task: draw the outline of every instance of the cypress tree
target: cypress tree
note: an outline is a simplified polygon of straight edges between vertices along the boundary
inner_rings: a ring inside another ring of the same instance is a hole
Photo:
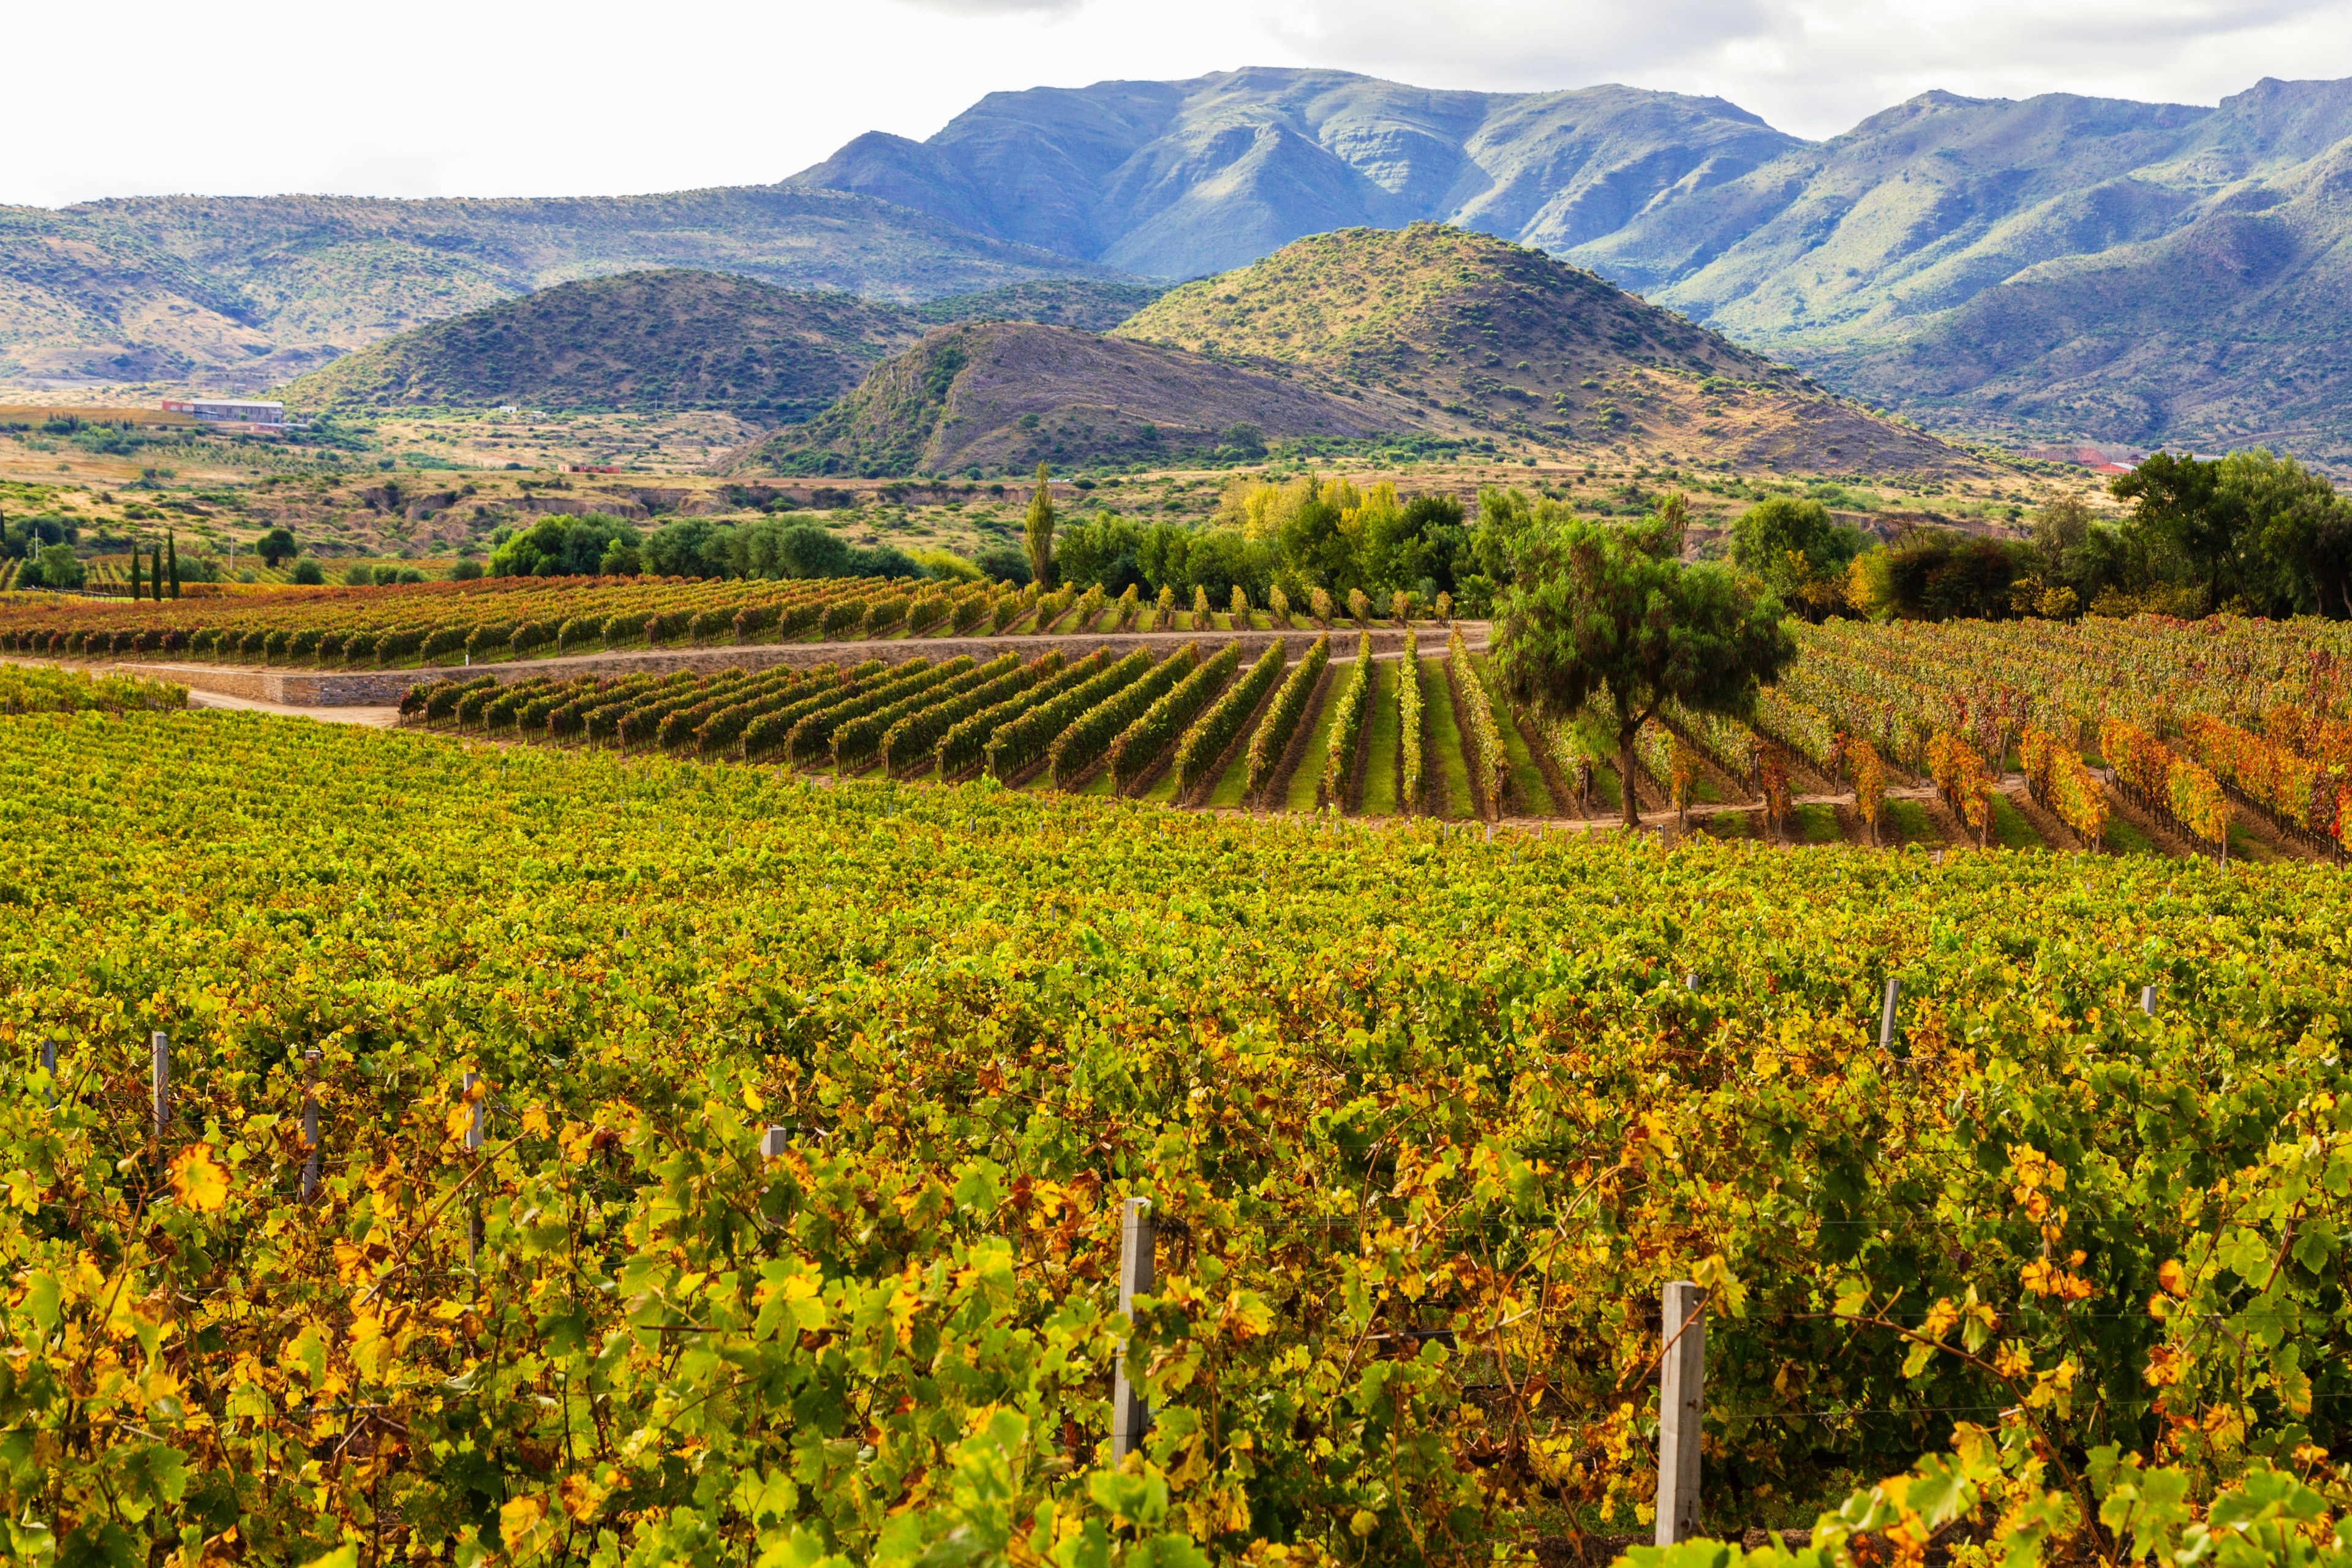
[[[1039,461],[1036,476],[1036,489],[1027,510],[1024,526],[1026,551],[1034,580],[1042,590],[1051,586],[1053,572],[1052,543],[1055,518],[1049,485],[1049,470],[1046,462]]]
[[[181,595],[179,576],[176,564],[175,535],[167,531],[166,558],[171,598],[177,600]]]
[[[142,598],[142,560],[140,549],[134,541],[131,554],[130,578],[134,604]]]

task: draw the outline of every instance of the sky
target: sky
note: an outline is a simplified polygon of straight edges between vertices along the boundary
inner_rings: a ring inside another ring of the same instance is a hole
[[[436,0],[247,15],[178,0],[114,0],[98,26],[81,7],[0,0],[12,54],[22,62],[64,61],[68,68],[13,71],[8,116],[18,154],[0,163],[0,203],[47,205],[133,195],[320,193],[401,196],[622,194],[779,181],[868,129],[926,137],[985,91],[1126,78],[1173,79],[1254,64],[1348,68],[1433,87],[1524,91],[1612,82],[1727,98],[1785,131],[1819,139],[1930,88],[1990,98],[2063,91],[2210,105],[2263,78],[2352,78],[2352,5],[2343,0],[665,0],[662,5]]]

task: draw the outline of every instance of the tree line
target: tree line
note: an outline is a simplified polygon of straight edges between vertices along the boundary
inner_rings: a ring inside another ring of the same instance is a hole
[[[1947,529],[1917,529],[1889,543],[1832,521],[1819,502],[1776,496],[1748,510],[1734,524],[1731,556],[1799,614],[1928,620],[2158,613],[2189,618],[2221,612],[2279,617],[2302,615],[2352,618],[2352,500],[2337,494],[2331,481],[2289,459],[2259,449],[2210,460],[2159,452],[2111,482],[2111,493],[2127,508],[2118,519],[2103,519],[2079,498],[2062,498],[2042,508],[2025,541],[1974,535]]]

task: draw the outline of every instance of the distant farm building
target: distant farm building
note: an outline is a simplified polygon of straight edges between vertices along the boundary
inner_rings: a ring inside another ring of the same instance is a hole
[[[2133,466],[2146,455],[2128,449],[2092,446],[2043,446],[2025,448],[2020,455],[2027,458],[2086,468],[2095,473],[2116,475],[2131,472]]]
[[[216,398],[196,398],[184,400],[165,400],[163,405],[163,413],[187,416],[202,421],[270,426],[285,424],[285,407],[281,402]]]

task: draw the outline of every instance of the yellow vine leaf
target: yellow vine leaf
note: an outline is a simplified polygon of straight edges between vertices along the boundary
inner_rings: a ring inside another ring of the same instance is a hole
[[[218,1211],[225,1205],[228,1190],[228,1173],[214,1162],[212,1144],[201,1142],[184,1150],[171,1161],[168,1175],[174,1196],[183,1205],[202,1212]]]

